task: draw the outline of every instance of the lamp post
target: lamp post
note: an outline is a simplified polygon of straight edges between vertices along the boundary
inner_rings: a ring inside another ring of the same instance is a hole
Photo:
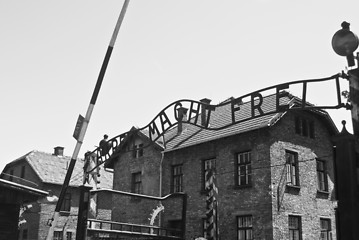
[[[332,48],[338,55],[347,57],[348,66],[352,68],[348,72],[349,88],[349,100],[351,104],[351,112],[354,136],[348,133],[345,129],[333,139],[336,145],[335,169],[335,184],[338,203],[337,214],[337,238],[341,240],[354,240],[359,239],[359,230],[358,226],[359,218],[359,162],[358,153],[359,127],[359,53],[355,58],[353,52],[358,48],[359,42],[358,38],[349,28],[350,23],[342,22],[342,28],[335,33],[332,39]],[[355,69],[355,59],[357,60],[357,66]]]
[[[333,36],[332,41],[332,45],[333,49],[338,55],[347,57],[348,66],[351,67],[355,66],[355,58],[353,53],[357,49],[359,44],[359,40],[357,36],[352,32],[351,32],[349,28],[350,24],[346,22],[341,23],[342,29],[338,30]],[[359,68],[355,68],[348,71],[350,90],[349,100],[350,100],[352,107],[351,111],[353,123],[353,130],[355,136],[359,136],[359,75]],[[358,63],[359,54],[355,57]]]

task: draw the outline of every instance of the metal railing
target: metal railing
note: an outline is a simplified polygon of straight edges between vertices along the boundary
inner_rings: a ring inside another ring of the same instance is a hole
[[[114,194],[145,199],[161,201],[171,198],[176,198],[178,197],[182,199],[182,210],[181,217],[182,221],[181,225],[181,229],[177,229],[167,228],[157,226],[126,223],[105,220],[93,219],[87,219],[87,232],[89,236],[100,237],[94,235],[105,235],[103,234],[112,235],[128,235],[137,236],[141,237],[146,236],[150,237],[154,239],[185,239],[186,223],[187,198],[187,194],[182,192],[178,192],[167,195],[163,197],[152,196],[121,191],[117,190],[109,189],[98,189],[94,190],[89,190],[90,196],[101,192]]]
[[[166,237],[169,239],[181,239],[182,231],[178,229],[174,229],[164,228],[156,226],[143,225],[117,222],[93,219],[88,219],[88,235],[96,235],[96,233],[119,234],[127,235],[150,236]]]

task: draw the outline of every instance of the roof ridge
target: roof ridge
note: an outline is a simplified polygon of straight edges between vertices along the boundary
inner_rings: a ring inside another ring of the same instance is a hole
[[[242,98],[243,96],[236,98],[232,96],[220,102],[218,105],[224,105],[231,102],[233,100]],[[288,91],[284,90],[279,91],[282,93],[283,92],[287,93],[288,98],[291,99],[295,97],[296,98],[300,99],[300,98],[292,94]],[[263,98],[273,97],[271,96],[275,95],[276,97],[277,93],[275,92],[267,95],[262,95]],[[250,100],[243,102],[242,104],[250,103],[252,101]],[[260,93],[263,91],[255,91],[251,93],[251,94],[256,93]],[[250,93],[249,95],[244,98],[250,97]]]

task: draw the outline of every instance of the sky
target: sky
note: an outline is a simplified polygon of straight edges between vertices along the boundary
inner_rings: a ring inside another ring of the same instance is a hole
[[[144,127],[165,107],[176,100],[185,99],[198,100],[209,97],[214,105],[231,97],[238,97],[263,88],[291,81],[328,77],[347,69],[346,59],[335,54],[331,46],[332,37],[343,21],[351,22],[351,31],[359,33],[359,1],[355,0],[299,0],[252,0],[248,1],[228,0],[180,0],[131,0],[111,57],[97,102],[93,111],[79,156],[81,159],[86,151],[95,149],[104,134],[114,137],[129,130],[133,126]],[[119,14],[123,5],[123,0],[82,0],[70,1],[26,0],[10,1],[0,0],[0,117],[0,169],[10,162],[33,150],[52,153],[55,146],[65,147],[65,155],[72,156],[77,141],[72,137],[79,114],[85,116],[96,81]],[[315,104],[328,103],[336,99],[332,87],[316,86],[310,89],[312,97],[306,100]],[[350,110],[327,110],[340,131],[341,121],[346,119],[348,130],[352,130]],[[347,80],[341,80],[342,90],[348,88]]]

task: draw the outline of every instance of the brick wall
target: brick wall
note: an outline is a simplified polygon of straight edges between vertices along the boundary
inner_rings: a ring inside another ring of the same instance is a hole
[[[315,138],[312,139],[294,134],[294,114],[288,113],[273,127],[256,130],[239,135],[224,138],[174,151],[166,152],[163,162],[163,196],[171,192],[172,166],[182,164],[183,178],[183,191],[188,194],[188,205],[186,223],[186,239],[192,239],[203,235],[203,222],[206,210],[206,196],[203,190],[203,160],[216,158],[216,176],[218,191],[218,199],[219,228],[221,239],[235,239],[237,235],[237,217],[249,215],[253,216],[253,239],[286,239],[288,235],[288,216],[294,214],[302,217],[303,239],[317,239],[320,233],[319,226],[319,218],[327,218],[331,220],[332,229],[335,230],[334,208],[335,204],[333,200],[332,147],[328,130],[323,124],[322,120],[310,114],[301,113],[315,122]],[[131,191],[131,173],[141,170],[143,178],[143,193],[153,195],[158,193],[160,152],[153,148],[147,148],[142,159],[133,159],[130,152],[122,154],[119,161],[115,162],[114,189],[126,191]],[[286,192],[281,188],[284,181],[282,175],[285,164],[285,150],[297,151],[299,160],[300,190],[296,193]],[[236,171],[235,167],[236,155],[245,151],[251,151],[252,161],[252,184],[248,187],[240,187],[235,184]],[[151,206],[138,202],[133,204],[118,197],[112,197],[115,205],[112,218],[116,221],[128,220],[139,212],[146,213]],[[326,161],[330,174],[328,179],[329,189],[328,194],[317,193],[316,166],[316,161],[302,161],[316,156]],[[161,216],[162,226],[169,226],[170,221],[181,219],[181,200],[170,200],[165,204],[165,211]],[[281,206],[278,212],[278,198]],[[335,239],[335,231],[333,231],[333,239]]]
[[[214,158],[216,159],[216,178],[218,190],[218,207],[220,236],[224,239],[233,239],[236,235],[236,217],[243,215],[253,215],[254,219],[254,227],[262,230],[256,232],[255,237],[263,237],[269,234],[268,230],[271,225],[271,207],[268,187],[270,180],[270,168],[260,168],[265,167],[269,164],[265,157],[266,152],[264,146],[267,130],[259,130],[246,134],[225,138],[215,141],[172,152],[167,153],[164,163],[164,193],[170,193],[171,165],[183,164],[184,191],[189,195],[188,204],[186,235],[188,239],[196,237],[202,236],[202,225],[206,210],[206,196],[203,190],[203,160]],[[235,164],[236,154],[245,151],[252,151],[252,167],[261,170],[253,171],[253,182],[252,186],[247,188],[239,188],[235,186]]]
[[[141,172],[141,178],[142,188],[140,192],[142,194],[153,196],[159,196],[159,169],[161,158],[161,153],[153,147],[148,147],[143,150],[143,155],[137,158],[133,157],[133,145],[142,143],[145,145],[149,143],[140,138],[135,138],[124,148],[130,150],[120,155],[120,160],[115,162],[114,169],[114,176],[113,189],[130,192],[132,191],[132,174],[135,173]],[[157,201],[146,200],[133,197],[113,194],[112,198],[114,205],[113,204],[112,218],[117,221],[141,224],[149,224],[149,220],[150,214],[154,208],[158,205]]]
[[[293,127],[294,118],[295,114],[291,114],[282,119],[281,126],[276,126],[271,133],[271,138],[273,143],[270,148],[271,153],[271,165],[276,166],[272,168],[273,198],[272,204],[273,212],[273,220],[274,238],[277,239],[288,236],[289,232],[288,227],[288,221],[289,215],[300,216],[302,221],[302,225],[303,239],[319,239],[320,233],[320,218],[330,219],[333,239],[336,239],[335,224],[335,214],[334,209],[336,205],[334,197],[334,185],[333,154],[331,137],[326,129],[319,119],[307,114],[302,113],[303,116],[314,121],[315,131],[315,138],[313,139],[296,134]],[[298,153],[299,169],[299,189],[291,189],[286,187],[285,170],[285,151],[288,150]],[[317,191],[317,185],[316,158],[323,159],[326,163],[328,174],[328,193]]]
[[[50,203],[45,199],[47,198],[43,198],[36,202],[28,203],[32,205],[30,209],[24,212],[23,217],[27,222],[20,227],[20,232],[27,228],[28,234],[28,239],[31,240],[45,239],[48,233],[49,227],[47,224],[49,219],[51,219],[55,210],[56,202]],[[72,239],[75,239],[76,228],[77,224],[77,220],[79,197],[79,193],[77,187],[70,187],[71,197],[71,208],[70,212],[60,212],[60,216],[56,228],[55,226],[55,231],[63,231],[64,237],[65,238],[67,232],[72,232]],[[50,188],[55,196],[59,196],[61,190],[61,186],[56,185],[44,184],[43,189],[47,192]]]

